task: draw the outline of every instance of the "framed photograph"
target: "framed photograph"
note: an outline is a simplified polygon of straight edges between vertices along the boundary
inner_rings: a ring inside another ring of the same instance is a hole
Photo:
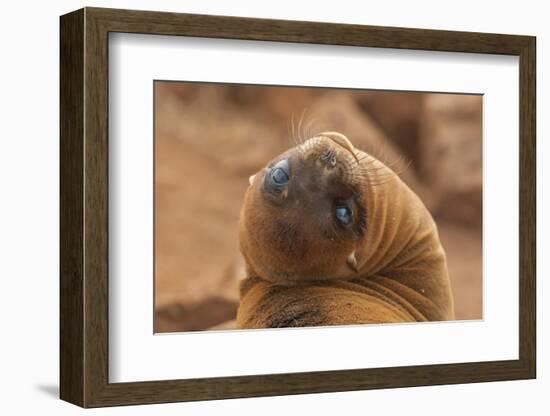
[[[536,378],[535,287],[535,37],[525,36],[413,29],[92,8],[85,8],[60,17],[61,140],[60,397],[81,407],[93,407],[525,379]]]

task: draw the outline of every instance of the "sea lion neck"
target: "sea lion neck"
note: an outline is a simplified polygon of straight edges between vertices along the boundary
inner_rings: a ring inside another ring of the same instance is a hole
[[[362,160],[363,180],[362,184],[364,196],[366,203],[366,211],[367,224],[364,244],[358,250],[356,254],[358,265],[359,275],[366,276],[377,273],[389,266],[398,254],[397,246],[401,245],[401,240],[396,241],[396,237],[402,228],[403,216],[401,212],[404,203],[403,196],[409,198],[408,189],[398,176],[391,169],[374,157],[363,152],[359,151],[359,156]]]
[[[401,265],[410,257],[418,253],[411,249],[412,243],[417,241],[413,237],[419,234],[423,229],[430,230],[436,227],[431,216],[419,198],[399,177],[395,172],[377,159],[360,151],[364,172],[364,179],[363,186],[367,210],[367,226],[364,245],[357,251],[356,255],[360,276],[367,276],[386,271]]]

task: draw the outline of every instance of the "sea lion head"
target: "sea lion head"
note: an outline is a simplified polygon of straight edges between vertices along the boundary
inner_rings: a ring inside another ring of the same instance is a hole
[[[340,133],[324,132],[277,156],[262,169],[250,178],[250,186],[246,193],[240,219],[239,235],[241,251],[246,261],[249,273],[274,283],[291,284],[314,280],[323,280],[353,277],[357,270],[355,252],[364,240],[367,224],[365,188],[362,184],[362,171],[357,153],[350,141]]]

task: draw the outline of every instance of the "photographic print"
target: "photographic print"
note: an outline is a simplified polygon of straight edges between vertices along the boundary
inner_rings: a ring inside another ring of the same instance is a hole
[[[482,95],[472,94],[369,90],[168,81],[154,81],[155,221],[155,333],[422,322],[482,319]]]

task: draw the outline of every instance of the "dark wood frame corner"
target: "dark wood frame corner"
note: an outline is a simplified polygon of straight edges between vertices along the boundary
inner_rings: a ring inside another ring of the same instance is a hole
[[[85,407],[152,403],[355,390],[534,378],[536,374],[535,237],[536,227],[535,184],[535,61],[536,46],[535,37],[508,35],[412,29],[214,16],[91,8],[85,8],[60,17],[60,57],[61,165],[60,262],[60,395],[63,400]],[[515,360],[300,373],[127,383],[109,383],[108,376],[108,36],[109,32],[118,32],[359,46],[512,55],[520,57],[520,180],[519,359]]]

